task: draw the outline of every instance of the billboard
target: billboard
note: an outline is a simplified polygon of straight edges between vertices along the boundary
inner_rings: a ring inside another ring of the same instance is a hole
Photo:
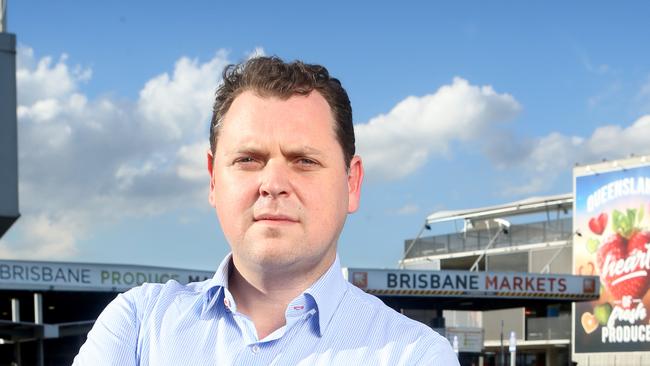
[[[575,353],[650,351],[650,238],[650,166],[646,164],[647,157],[643,157],[574,168],[574,228],[575,232],[573,249],[574,273],[578,275],[598,275],[600,280],[600,297],[596,301],[576,303],[574,309],[574,338]]]

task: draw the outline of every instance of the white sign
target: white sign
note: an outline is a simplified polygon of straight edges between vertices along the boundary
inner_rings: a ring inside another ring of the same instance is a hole
[[[483,346],[483,331],[481,328],[459,327],[451,327],[446,329],[446,337],[451,340],[453,346],[454,340],[457,344],[457,348],[459,352],[481,353]]]
[[[124,291],[146,282],[153,283],[164,283],[171,279],[183,284],[191,282],[202,281],[213,276],[213,272],[177,269],[158,267],[123,265],[115,265],[51,262],[29,261],[17,261],[1,260],[0,265],[0,289],[56,290],[81,291]]]
[[[413,296],[442,296],[455,297],[496,296],[503,298],[531,297],[564,299],[573,300],[598,299],[599,294],[599,281],[597,276],[577,276],[573,275],[507,272],[440,271],[396,270],[361,269],[350,268],[343,271],[348,280],[358,287],[368,292],[376,295]]]

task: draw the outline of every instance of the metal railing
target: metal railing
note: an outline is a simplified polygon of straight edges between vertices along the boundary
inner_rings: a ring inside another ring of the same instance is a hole
[[[413,239],[406,239],[404,245],[404,251],[412,244],[405,259],[485,249],[494,235],[496,229],[489,230],[474,230],[463,233],[456,233],[439,235],[427,237],[421,237],[412,245]],[[493,244],[492,248],[506,247],[529,244],[543,243],[570,239],[572,232],[572,217],[554,220],[515,225],[511,225],[506,235],[500,235]]]

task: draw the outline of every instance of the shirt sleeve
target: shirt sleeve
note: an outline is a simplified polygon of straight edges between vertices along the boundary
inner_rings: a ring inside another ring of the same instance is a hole
[[[421,359],[415,364],[418,366],[459,366],[459,362],[457,354],[453,350],[448,340],[442,336],[438,336],[430,345],[424,353]]]
[[[73,366],[90,365],[94,366],[107,365],[137,365],[137,344],[139,328],[139,322],[133,289],[123,294],[119,294],[102,312],[89,333],[86,341],[73,361]]]

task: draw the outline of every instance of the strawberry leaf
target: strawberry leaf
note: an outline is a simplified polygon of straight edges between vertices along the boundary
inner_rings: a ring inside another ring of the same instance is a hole
[[[627,239],[634,233],[635,229],[637,210],[635,209],[627,209],[625,214],[617,210],[613,210],[612,215],[612,220],[613,230],[623,237]]]
[[[620,211],[616,210],[613,210],[612,215],[612,228],[614,232],[620,232],[621,228],[621,224],[623,220],[624,220],[623,215]]]
[[[636,209],[627,209],[627,222],[630,226],[634,226],[635,222],[636,214]]]
[[[643,219],[644,215],[644,205],[641,205],[638,211],[637,216],[637,226],[641,226],[640,225]]]

